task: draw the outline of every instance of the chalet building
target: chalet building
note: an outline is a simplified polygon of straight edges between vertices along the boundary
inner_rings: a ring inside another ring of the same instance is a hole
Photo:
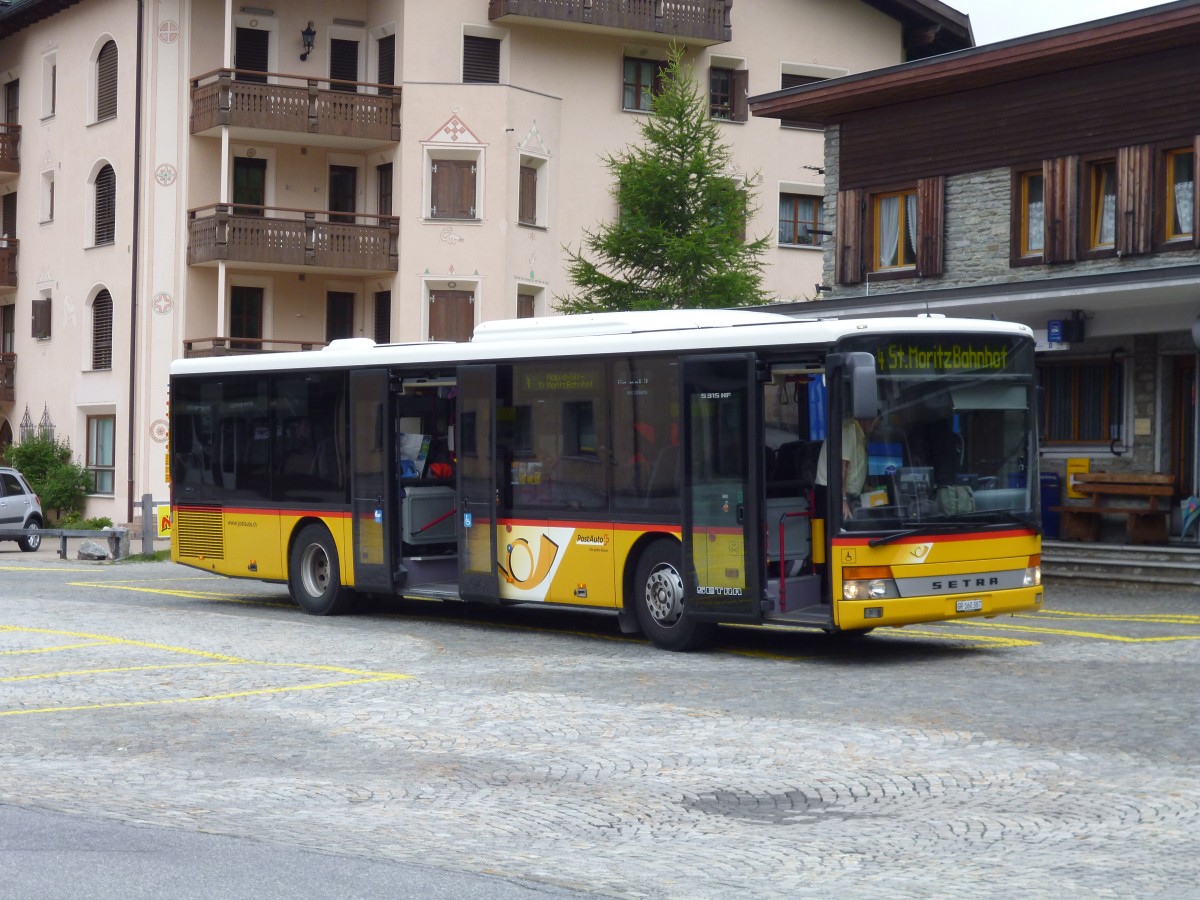
[[[825,264],[820,301],[789,307],[804,315],[910,315],[922,313],[992,317],[1028,323],[1039,336],[1038,366],[1044,399],[1042,414],[1043,471],[1064,473],[1069,459],[1087,459],[1094,470],[1172,473],[1179,498],[1197,493],[1197,348],[1200,337],[1200,233],[1197,224],[1196,158],[1200,145],[1200,94],[1184,87],[1200,79],[1200,1],[1182,0],[1139,12],[750,98],[753,114],[806,122],[825,129]]]
[[[230,0],[10,0],[0,12],[0,445],[40,427],[67,439],[95,478],[87,513],[126,522],[141,494],[166,497],[167,365],[182,356],[316,349],[336,338],[361,335],[381,341],[464,340],[481,320],[553,313],[555,296],[567,293],[563,246],[578,246],[584,230],[616,215],[603,157],[639,139],[638,124],[672,42],[682,44],[734,154],[731,177],[752,180],[758,207],[746,231],[775,238],[764,278],[768,292],[784,301],[810,297],[822,277],[823,137],[806,122],[749,118],[746,97],[972,46],[969,19],[935,0],[589,0],[573,3],[538,0],[300,0],[249,6]]]

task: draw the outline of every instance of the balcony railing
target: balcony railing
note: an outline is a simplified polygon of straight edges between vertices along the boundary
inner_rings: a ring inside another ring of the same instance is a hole
[[[322,348],[326,343],[318,341],[304,341],[224,337],[207,337],[184,340],[184,358],[197,358],[297,351],[308,351]]]
[[[16,354],[8,352],[0,353],[0,401],[13,401],[15,397],[15,380]]]
[[[659,34],[706,43],[719,43],[731,40],[731,11],[733,0],[489,0],[489,20],[518,17]]]
[[[398,222],[395,217],[243,205],[215,204],[189,211],[188,265],[196,265],[224,261],[275,266],[314,267],[377,272],[397,271]]]
[[[17,288],[17,269],[19,246],[19,239],[7,237],[0,237],[0,288]]]
[[[201,133],[222,125],[309,135],[313,134],[381,141],[400,141],[401,90],[398,86],[308,78],[283,74],[251,72],[221,68],[192,79],[191,134]],[[247,76],[271,81],[245,80]]]
[[[19,152],[20,146],[21,126],[16,124],[0,123],[0,173],[11,173],[15,174],[20,172]]]

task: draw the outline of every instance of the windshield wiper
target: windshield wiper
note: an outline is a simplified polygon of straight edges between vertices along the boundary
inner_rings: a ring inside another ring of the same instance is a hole
[[[872,548],[888,544],[897,540],[916,535],[945,533],[959,530],[964,526],[960,523],[940,523],[926,525],[919,527],[896,532],[870,540],[867,544]]]

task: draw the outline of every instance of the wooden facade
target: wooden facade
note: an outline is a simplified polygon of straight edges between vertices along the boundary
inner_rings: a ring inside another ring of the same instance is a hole
[[[1121,146],[1189,140],[1200,128],[1200,94],[1188,87],[1200,80],[1200,55],[1192,45],[1143,57],[1130,57],[1077,69],[1070,69],[847,114],[841,121],[840,186],[869,187],[879,183],[912,180],[931,174],[953,175],[1076,154],[1117,150]]]

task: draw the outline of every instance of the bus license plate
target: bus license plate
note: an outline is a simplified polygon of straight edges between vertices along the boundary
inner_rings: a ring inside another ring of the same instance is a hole
[[[980,611],[983,607],[983,603],[982,599],[971,599],[969,600],[960,600],[956,602],[956,612]]]

